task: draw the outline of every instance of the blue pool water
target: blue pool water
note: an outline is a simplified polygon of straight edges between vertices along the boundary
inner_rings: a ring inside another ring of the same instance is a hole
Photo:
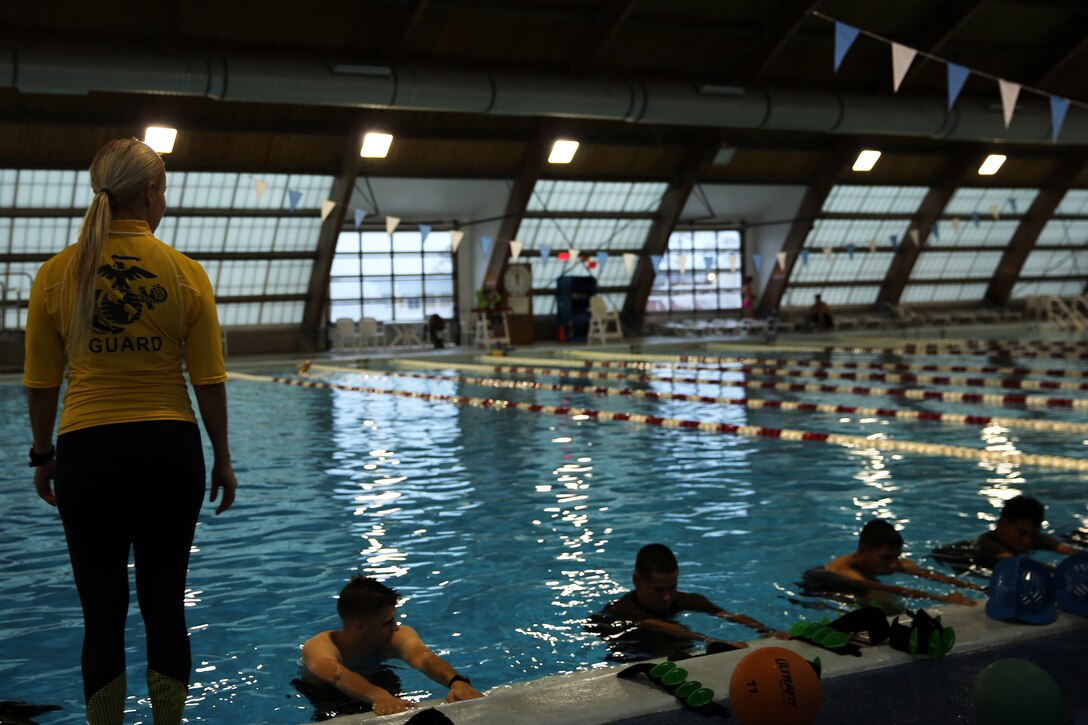
[[[644,542],[668,542],[681,560],[681,588],[707,594],[714,602],[782,628],[810,613],[792,602],[802,570],[852,549],[857,528],[874,515],[903,524],[909,553],[924,564],[933,545],[973,537],[994,521],[1002,500],[1021,490],[1047,502],[1049,525],[1059,533],[1088,525],[1085,473],[693,432],[510,411],[504,412],[369,394],[232,381],[229,385],[233,454],[242,486],[236,506],[220,518],[202,512],[189,578],[188,615],[195,669],[187,718],[202,723],[297,723],[309,720],[314,708],[292,688],[301,643],[317,631],[337,625],[334,596],[353,572],[379,575],[403,594],[402,618],[480,688],[602,665],[608,650],[582,628],[583,619],[628,589],[634,553]],[[43,724],[81,722],[83,710],[79,672],[80,615],[57,513],[36,498],[25,462],[25,403],[21,387],[0,386],[5,453],[0,473],[6,524],[0,531],[0,699],[56,704],[64,709],[36,718]],[[447,382],[334,376],[340,382],[729,422],[926,441],[980,448],[1013,446],[1025,452],[1084,457],[1084,435],[860,419],[853,416],[745,410],[737,407],[531,391],[501,391]],[[1082,421],[1087,417],[1070,410],[996,409],[840,395],[788,395],[788,399]],[[148,722],[142,631],[133,604],[128,636],[131,722]],[[700,615],[684,620],[695,629],[727,639],[749,638],[749,629]],[[653,389],[742,397],[738,386],[651,383]],[[416,672],[399,670],[412,699],[445,694]]]

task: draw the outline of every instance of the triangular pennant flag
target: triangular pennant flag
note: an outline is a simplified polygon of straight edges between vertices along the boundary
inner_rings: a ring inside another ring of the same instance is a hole
[[[602,251],[597,254],[598,271],[602,271],[604,266],[607,261],[609,256],[607,252]]]
[[[678,270],[680,275],[684,275],[687,269],[688,259],[687,255],[681,254],[678,258]]]
[[[753,263],[754,270],[758,273],[760,270],[762,262],[762,255],[757,253],[752,255]]]
[[[809,254],[810,254],[808,249],[803,249],[800,251],[800,255],[803,267],[807,267],[809,259]]]
[[[739,264],[739,255],[735,254],[729,254],[729,265],[730,273],[735,274],[737,271]]]
[[[1070,104],[1069,100],[1055,96],[1050,96],[1050,105],[1052,124],[1052,141],[1056,141],[1064,121]]]
[[[546,245],[541,245],[539,248],[540,254],[542,261],[547,260],[550,255],[551,250],[550,246]]]
[[[331,200],[323,200],[321,203],[320,217],[323,222],[326,219],[335,207],[337,203]]]
[[[652,267],[656,274],[659,269],[662,259],[662,255],[651,255],[651,259]]]
[[[877,240],[874,238],[869,240],[869,251],[871,252],[875,252],[876,250],[877,244]]]
[[[788,255],[784,252],[778,252],[776,255],[777,265],[783,270],[785,270],[785,263]]]
[[[934,222],[931,226],[931,234],[935,239],[939,240],[939,222]]]
[[[354,211],[355,230],[360,228],[368,213],[361,209],[356,208]]]
[[[954,217],[951,221],[952,229],[955,236],[959,237],[960,220],[958,217]]]
[[[571,247],[568,251],[570,261],[575,261],[579,258],[580,254],[579,250]]]
[[[517,262],[522,252],[523,249],[523,245],[520,241],[512,240],[509,243],[509,247],[512,259]]]
[[[826,261],[829,262],[831,261],[833,254],[833,247],[824,247],[823,250]]]
[[[915,246],[919,246],[920,233],[917,228],[911,228],[909,231],[909,235]]]
[[[1004,123],[1006,130],[1009,126],[1015,109],[1016,102],[1021,88],[1019,84],[999,79],[999,90],[1001,98],[1003,111]]]
[[[980,213],[976,211],[972,213],[972,222],[976,228],[980,227]]]
[[[421,223],[418,225],[421,236],[421,244],[425,242],[429,234],[433,231],[433,226]]]
[[[253,182],[257,201],[260,201],[269,186],[267,182],[261,179],[257,179],[255,178]]]
[[[990,208],[991,214],[994,220],[998,220],[1000,217],[1000,207],[996,204],[992,204]]]
[[[915,49],[894,42],[891,44],[893,71],[893,89],[896,93],[911,64],[917,53]]]
[[[705,266],[708,271],[714,271],[716,267],[716,260],[715,255],[711,254],[705,254],[704,257]]]
[[[855,250],[855,245],[852,243],[848,243],[846,249],[847,247],[848,258],[853,261]]]
[[[623,258],[626,271],[629,274],[633,274],[634,267],[637,261],[637,255],[633,253],[624,253]]]
[[[480,241],[481,250],[484,257],[489,256],[491,250],[494,242],[493,238],[489,236],[481,236]]]
[[[296,211],[298,205],[302,197],[302,192],[291,190],[289,188],[288,193],[290,210],[292,213]]]
[[[451,230],[451,244],[452,252],[456,254],[465,233],[460,230]]]
[[[390,216],[386,216],[386,226],[387,234],[392,234],[399,225],[401,221],[400,217]]]
[[[837,72],[845,55],[857,37],[859,33],[858,29],[847,24],[835,21],[834,71]]]
[[[961,92],[970,71],[965,67],[949,62],[947,66],[948,96],[947,106],[950,111]]]
[[[1017,213],[1017,202],[1015,197],[1009,197],[1008,202],[1012,213],[1015,214]]]
[[[892,249],[895,250],[898,245],[898,235],[892,234],[890,237],[890,244]]]

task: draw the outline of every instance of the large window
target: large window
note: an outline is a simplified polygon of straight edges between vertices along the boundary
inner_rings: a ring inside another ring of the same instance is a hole
[[[743,272],[741,266],[741,236],[738,230],[705,230],[675,231],[671,234],[667,251],[660,262],[646,309],[646,313],[738,310],[741,306],[741,290]]]
[[[398,231],[392,234],[376,231],[345,231],[339,235],[330,278],[330,319],[371,317],[382,322],[417,322],[435,314],[447,319],[455,319],[454,290],[454,270],[451,234],[447,231],[432,231],[425,237],[417,230]]]

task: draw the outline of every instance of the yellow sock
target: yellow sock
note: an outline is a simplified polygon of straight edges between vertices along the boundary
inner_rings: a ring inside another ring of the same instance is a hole
[[[126,692],[126,676],[124,671],[113,680],[95,692],[87,702],[87,717],[89,725],[122,725]]]
[[[187,684],[169,676],[157,672],[148,668],[148,686],[152,709],[154,725],[178,725],[181,721],[187,694]]]

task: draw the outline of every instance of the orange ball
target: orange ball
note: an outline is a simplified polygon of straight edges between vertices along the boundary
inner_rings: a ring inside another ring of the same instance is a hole
[[[811,664],[799,655],[785,648],[770,646],[757,649],[744,657],[735,668],[730,681],[729,698],[736,717],[744,725],[759,725],[770,723],[777,725],[809,725],[815,721],[820,707],[821,690],[819,678]]]

